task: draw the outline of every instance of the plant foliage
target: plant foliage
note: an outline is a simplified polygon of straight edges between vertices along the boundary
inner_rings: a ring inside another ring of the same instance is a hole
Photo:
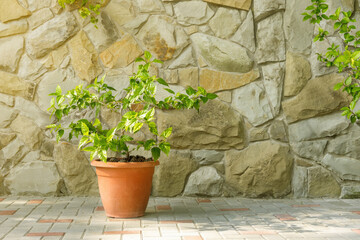
[[[164,79],[149,75],[149,69],[152,63],[161,63],[158,59],[151,60],[152,56],[149,52],[145,52],[144,57],[135,60],[142,63],[138,67],[138,71],[130,77],[129,87],[120,92],[105,83],[105,75],[100,80],[95,79],[94,83],[87,86],[80,85],[64,94],[61,87],[57,86],[56,91],[50,94],[52,97],[48,110],[55,119],[55,123],[47,127],[55,130],[57,142],[61,139],[65,133],[65,129],[69,129],[68,139],[70,140],[74,137],[79,138],[79,149],[90,152],[90,159],[98,157],[106,163],[108,151],[111,150],[120,154],[129,157],[130,152],[135,149],[129,149],[129,142],[134,143],[134,139],[128,134],[139,132],[145,125],[153,135],[150,139],[135,142],[136,149],[142,148],[151,152],[153,160],[157,160],[162,152],[168,155],[170,150],[170,145],[167,141],[172,132],[172,128],[167,128],[163,132],[159,132],[154,117],[156,109],[195,109],[199,111],[200,104],[217,97],[215,93],[207,93],[205,89],[199,86],[197,90],[190,87],[186,88],[186,93],[176,93],[170,89],[168,84]],[[100,120],[100,113],[102,108],[106,108],[122,115],[121,120],[114,128],[106,129]],[[62,126],[60,122],[63,118],[75,111],[82,111],[90,109],[94,110],[95,120],[91,121],[85,118],[72,122],[67,126]],[[171,96],[159,101],[155,98],[156,91],[158,86],[163,86],[165,90],[169,92]],[[141,106],[142,110],[132,110],[137,106]]]
[[[347,92],[352,98],[351,104],[340,109],[343,111],[343,115],[347,116],[351,121],[353,123],[360,119],[360,111],[356,111],[355,107],[360,97],[360,87],[359,82],[360,78],[360,48],[358,47],[360,44],[360,33],[353,24],[356,20],[352,18],[352,11],[345,12],[339,7],[333,14],[329,15],[326,14],[328,7],[326,0],[311,0],[312,4],[308,6],[303,14],[304,16],[303,20],[318,25],[318,33],[314,38],[314,42],[319,41],[323,41],[329,37],[329,32],[321,28],[319,24],[324,21],[332,21],[334,25],[335,34],[340,34],[341,37],[345,46],[344,51],[340,50],[340,46],[333,44],[328,48],[326,53],[324,54],[317,53],[319,61],[323,62],[327,67],[331,67],[335,66],[338,70],[339,73],[346,73],[346,76],[343,81],[338,83],[334,86],[334,90],[341,90]]]
[[[58,0],[58,4],[63,8],[67,5],[78,5],[78,11],[81,17],[85,19],[85,18],[90,17],[90,20],[94,25],[97,29],[96,25],[98,21],[97,17],[100,13],[99,9],[101,8],[101,4],[103,3],[103,0],[98,1],[98,3],[92,3],[91,0],[81,0]]]

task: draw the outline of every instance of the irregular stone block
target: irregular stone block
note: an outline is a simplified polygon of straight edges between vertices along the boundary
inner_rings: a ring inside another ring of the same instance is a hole
[[[177,18],[178,22],[184,25],[188,26],[192,24],[196,24],[198,25],[206,23],[214,14],[214,11],[210,8],[209,7],[207,3],[200,1],[190,1],[186,2],[180,2],[174,5],[174,11]]]
[[[5,71],[14,73],[17,69],[21,55],[23,54],[24,46],[24,38],[21,36],[13,36],[15,37],[11,37],[0,39],[0,70],[4,70]]]
[[[155,168],[155,172],[153,178],[153,183],[152,196],[162,196],[173,197],[181,194],[184,188],[185,182],[189,174],[195,170],[197,166],[196,162],[191,158],[191,152],[188,150],[182,151],[172,150],[168,156],[162,154],[159,160],[161,164]]]
[[[137,0],[137,2],[140,12],[147,12],[145,13],[152,12],[156,12],[163,11],[165,10],[163,5],[161,1],[159,0]]]
[[[298,166],[294,166],[294,170],[292,180],[292,184],[293,194],[295,198],[303,198],[307,197],[308,187],[308,170],[306,167]]]
[[[143,52],[142,50],[135,40],[132,36],[127,34],[120,41],[116,42],[110,46],[110,47],[100,54],[100,57],[105,67],[112,68],[126,67],[127,66],[135,60],[136,58],[141,56]]]
[[[117,26],[121,26],[131,21],[136,18],[133,1],[129,0],[112,0],[107,6],[104,10],[104,11]]]
[[[306,119],[322,115],[333,112],[340,109],[341,107],[346,106],[349,102],[349,97],[346,92],[338,91],[334,91],[333,87],[337,83],[343,81],[344,76],[337,74],[328,75],[310,80],[307,84],[297,96],[288,100],[282,102],[284,112],[289,123],[290,122],[295,122],[299,120]]]
[[[14,35],[23,33],[27,31],[28,29],[28,24],[26,20],[20,20],[18,21],[12,21],[8,23],[5,24],[0,22],[0,37],[4,37]]]
[[[269,139],[270,137],[268,133],[268,126],[264,126],[266,127],[254,127],[249,130],[249,141],[251,142],[265,140]]]
[[[340,194],[341,189],[339,184],[331,174],[330,172],[322,167],[312,167],[308,169],[308,196],[311,197],[317,198],[322,197],[329,197],[338,198]]]
[[[156,58],[165,61],[177,56],[188,44],[189,40],[186,34],[182,28],[173,24],[171,18],[166,16],[160,16],[154,15],[149,17],[148,21],[146,23],[141,29],[137,35],[138,39],[141,40],[144,45],[148,50],[154,54]]]
[[[349,199],[356,199],[360,198],[360,186],[358,185],[346,185],[341,187],[341,193],[340,198]]]
[[[193,153],[193,157],[195,161],[199,162],[199,163],[201,166],[206,165],[210,165],[214,163],[222,161],[224,154],[225,153],[212,150],[196,150],[191,153]]]
[[[12,141],[0,151],[0,173],[4,176],[8,175],[11,170],[19,163],[24,156],[24,155],[28,153],[29,150],[25,147],[23,142],[17,137]]]
[[[332,170],[342,179],[351,180],[355,180],[359,181],[360,179],[360,161],[356,159],[345,157],[339,156],[335,156],[330,154],[326,154],[324,158],[322,159],[322,163],[328,167]]]
[[[29,17],[28,21],[31,29],[35,29],[36,28],[42,24],[48,21],[54,17],[54,15],[50,9],[49,8],[45,8],[36,12],[30,17]]]
[[[284,67],[284,63],[273,63],[262,67],[263,73],[263,81],[266,92],[273,111],[274,115],[278,115],[280,111],[281,104],[284,74],[285,70]]]
[[[349,134],[338,136],[335,138],[330,140],[326,150],[330,153],[332,153],[338,155],[347,156],[353,158],[360,159],[360,151],[359,147],[360,141],[360,131],[358,130],[354,130],[347,133]]]
[[[254,0],[254,12],[255,20],[257,21],[266,17],[277,11],[284,9],[285,9],[285,0]]]
[[[257,42],[257,49],[255,54],[257,59],[258,63],[261,63],[277,61],[281,61],[285,60],[285,40],[284,33],[282,27],[283,21],[282,17],[282,13],[276,13],[261,21],[258,24],[256,36]]]
[[[230,7],[246,10],[248,10],[250,9],[252,0],[203,0],[210,3],[217,4]]]
[[[255,42],[254,21],[252,11],[249,11],[246,18],[243,22],[239,28],[231,38],[231,40],[240,44],[248,49],[252,52],[255,52],[256,47]]]
[[[223,38],[227,38],[234,34],[234,33],[239,27],[242,22],[241,19],[240,15],[238,10],[231,9],[225,8],[220,7],[217,11],[213,18],[210,20],[209,25],[210,27],[217,37]]]
[[[52,2],[52,0],[27,0],[29,8],[30,11],[34,11],[45,8],[49,8],[51,6]]]
[[[31,15],[31,12],[23,7],[17,2],[19,1],[9,0],[1,0],[0,3],[0,13],[1,11],[0,20],[4,23],[13,20],[20,19],[18,18],[26,17]]]
[[[189,149],[228,149],[233,148],[242,149],[244,145],[244,137],[243,122],[240,116],[229,106],[221,101],[213,100],[200,107],[200,113],[193,109],[191,110],[171,111],[159,111],[157,116],[159,131],[162,131],[171,126],[174,130],[168,140],[174,148]]]
[[[170,64],[169,68],[172,69],[182,68],[192,66],[196,66],[196,65],[193,54],[192,47],[188,47],[181,55]]]
[[[251,70],[250,72],[243,74],[224,72],[208,69],[200,69],[200,86],[204,87],[208,92],[216,92],[226,90],[236,89],[256,80],[261,76],[258,70]]]
[[[35,122],[28,118],[22,115],[18,115],[16,119],[13,120],[10,126],[10,127],[13,131],[17,133],[18,137],[26,144],[26,146],[33,150],[38,149],[39,149],[44,137],[43,133],[39,127],[35,124]]]
[[[288,50],[286,57],[286,70],[284,86],[284,96],[293,96],[298,94],[312,77],[311,68],[310,63],[301,55],[293,53],[289,51]]]
[[[23,80],[19,78],[15,75],[1,71],[0,72],[0,86],[1,84],[0,92],[3,93],[15,96],[25,97],[24,98],[32,100],[35,92],[36,84],[32,82],[23,81]]]
[[[204,59],[210,66],[218,70],[223,71],[245,73],[251,70],[253,66],[253,61],[249,57],[246,51],[246,49],[235,43],[225,40],[201,33],[194,33],[191,37],[196,50]]]
[[[184,87],[188,87],[190,86],[196,90],[199,85],[199,70],[197,67],[194,67],[190,68],[182,68],[178,69],[178,72],[179,84]]]
[[[18,75],[20,78],[31,81],[34,81],[41,76],[46,72],[46,69],[43,64],[39,61],[31,59],[27,54],[24,54],[21,58],[20,63],[19,61]]]
[[[15,119],[16,115],[17,115],[17,111],[15,111],[7,106],[2,104],[0,104],[0,108],[1,112],[0,117],[0,126],[1,128],[5,128],[9,126],[13,119]]]
[[[71,63],[75,71],[79,78],[86,81],[90,84],[102,71],[102,70],[98,62],[98,55],[93,45],[88,38],[84,31],[80,31],[77,35],[70,40],[68,45],[70,50],[71,56]]]
[[[12,169],[7,177],[5,178],[4,185],[10,190],[11,194],[18,195],[32,195],[53,196],[57,196],[60,192],[61,182],[61,178],[57,170],[56,166],[54,162],[44,161],[35,161],[19,165]]]
[[[75,35],[78,30],[77,22],[74,16],[70,12],[66,12],[57,16],[53,19],[45,23],[33,31],[29,33],[26,41],[28,53],[35,58],[39,58],[45,56],[48,52],[57,48],[63,44],[66,40]]]
[[[200,168],[196,171],[191,174],[187,182],[186,186],[184,190],[184,196],[211,196],[213,197],[222,195],[222,189],[224,180],[217,172],[215,168],[206,166]]]
[[[288,141],[286,130],[286,127],[284,122],[279,120],[276,120],[272,122],[269,129],[269,133],[271,138],[277,140],[284,142]]]
[[[318,161],[323,157],[323,155],[326,145],[328,141],[326,140],[314,140],[312,141],[311,141],[291,142],[290,144],[294,152],[301,157]]]
[[[233,98],[232,107],[237,110],[243,115],[247,118],[252,125],[257,126],[262,124],[269,120],[274,118],[270,105],[268,98],[266,97],[266,93],[263,84],[259,82],[254,82],[233,91]]]
[[[263,197],[267,196],[278,197],[286,196],[291,190],[291,183],[293,159],[288,146],[284,146],[271,141],[264,141],[256,143],[250,144],[249,147],[241,151],[234,150],[230,150],[225,153],[225,175],[226,183],[235,189],[244,196],[251,197]]]
[[[8,131],[5,131],[1,130],[0,133],[0,150],[9,144],[16,136],[16,134],[12,132]]]

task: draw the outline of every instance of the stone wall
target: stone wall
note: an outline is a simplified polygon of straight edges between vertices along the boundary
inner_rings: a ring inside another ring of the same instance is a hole
[[[171,143],[174,147],[169,157],[161,157],[153,181],[153,196],[197,195],[202,196],[292,197],[360,197],[360,128],[341,116],[339,108],[349,100],[345,94],[331,90],[334,84],[341,79],[340,75],[318,63],[316,53],[325,51],[329,44],[342,42],[336,34],[325,44],[312,41],[314,27],[302,21],[301,13],[311,0],[195,0],[191,1],[169,0],[111,0],[101,13],[97,29],[90,23],[81,19],[76,11],[65,11],[58,6],[56,0],[0,0],[0,194],[63,195],[97,195],[96,177],[86,155],[78,150],[74,143],[55,143],[53,134],[44,127],[50,123],[48,109],[50,99],[48,95],[59,83],[65,91],[79,84],[89,84],[96,76],[107,73],[107,82],[118,89],[126,88],[128,76],[137,68],[134,60],[147,50],[166,63],[151,70],[170,82],[174,90],[182,91],[186,86],[202,86],[220,98],[202,107],[200,113],[190,110],[179,112],[166,111],[158,112],[157,119],[160,128],[174,127]],[[330,0],[330,12],[341,6],[346,10],[359,10],[359,3],[352,0]],[[110,126],[118,117],[104,111],[102,116]],[[331,24],[324,24],[324,28],[331,32]]]

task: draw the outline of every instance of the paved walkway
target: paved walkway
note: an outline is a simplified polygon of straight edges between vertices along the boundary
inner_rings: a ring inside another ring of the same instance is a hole
[[[186,198],[151,198],[148,207],[146,216],[136,219],[112,219],[106,217],[99,198],[92,197],[84,198],[77,197],[47,198],[36,199],[29,197],[7,197],[0,199],[0,239],[112,239],[175,240],[260,239],[276,240],[281,239],[331,239],[335,240],[344,239],[360,239],[360,200],[339,200],[335,199],[297,200],[258,200],[238,198],[218,198],[208,199]]]

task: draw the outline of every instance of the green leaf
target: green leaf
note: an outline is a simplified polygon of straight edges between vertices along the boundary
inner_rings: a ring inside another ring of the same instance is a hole
[[[198,87],[198,90],[202,95],[206,95],[207,94],[206,90],[202,87]]]
[[[93,125],[95,127],[99,125],[101,125],[101,123],[99,119],[97,118],[96,118]]]
[[[347,78],[346,79],[344,84],[347,86],[349,86],[352,82],[352,77],[350,76]]]
[[[153,62],[163,64],[163,61],[156,59],[154,59]]]
[[[337,83],[334,87],[335,92],[336,91],[340,89],[343,85],[343,83],[341,82],[339,83]]]
[[[87,125],[83,122],[81,122],[81,131],[84,136],[88,136],[89,134],[89,129]]]
[[[156,124],[153,122],[149,122],[148,124],[150,132],[154,134],[154,135],[158,135],[158,132]]]
[[[189,87],[186,89],[186,93],[190,96],[191,95],[196,94],[196,90],[191,87]]]
[[[48,128],[52,129],[56,127],[58,125],[54,124],[50,124],[52,125],[47,125],[46,128]]]
[[[171,135],[172,131],[172,127],[170,127],[168,128],[161,133],[161,136],[165,138],[167,138]]]
[[[89,146],[81,150],[83,151],[87,151],[91,152],[96,150],[96,147],[92,146]]]
[[[61,95],[62,93],[62,92],[61,88],[58,84],[56,88],[56,93],[57,95]]]
[[[56,115],[57,119],[61,120],[63,113],[60,109],[57,109],[55,112],[55,117]]]
[[[133,138],[127,135],[122,135],[120,139],[122,140],[120,141],[129,142],[127,141],[132,141],[133,139]]]
[[[212,93],[207,93],[206,96],[208,99],[214,99],[218,97],[216,94]]]
[[[170,150],[170,144],[167,142],[163,142],[159,144],[159,147],[161,150],[162,151],[167,155],[169,154]]]
[[[91,160],[95,159],[94,158],[98,153],[98,151],[96,150],[92,151],[91,150],[90,159]]]
[[[99,157],[101,161],[105,162],[106,164],[107,160],[107,154],[106,150],[101,150],[98,154]]]
[[[163,89],[172,94],[174,94],[176,93],[172,90],[168,88],[165,88]]]
[[[152,156],[155,161],[159,159],[160,155],[160,150],[161,152],[160,148],[157,147],[153,147],[151,150]]]
[[[145,50],[144,55],[145,59],[150,60],[152,56],[150,52],[146,51]]]
[[[135,133],[139,131],[142,127],[144,123],[140,122],[138,122],[134,125],[133,132]]]
[[[83,136],[79,142],[78,149],[82,149],[80,148],[85,145],[88,141],[88,136]]]
[[[57,132],[56,141],[59,142],[61,138],[64,134],[64,130],[62,129],[61,129]]]
[[[158,82],[163,85],[168,87],[169,86],[167,82],[163,79],[162,78],[158,78],[157,81]]]
[[[136,58],[135,62],[145,62],[145,60],[143,58],[139,57],[137,58]]]

